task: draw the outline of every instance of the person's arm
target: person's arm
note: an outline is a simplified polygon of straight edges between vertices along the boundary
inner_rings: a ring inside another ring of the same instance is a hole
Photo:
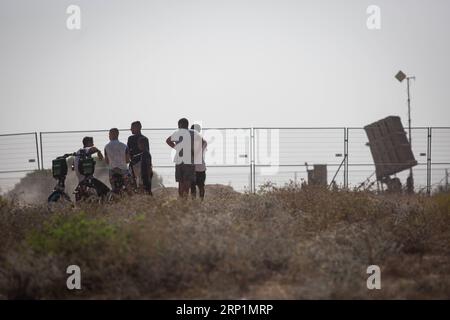
[[[171,136],[170,136],[166,139],[166,143],[172,148],[175,148],[175,144],[176,146],[175,142],[173,142],[171,138],[173,137]]]
[[[100,150],[99,149],[97,154],[99,159],[99,160],[103,160],[104,158],[104,157]]]
[[[126,148],[125,156],[125,160],[127,164],[130,163],[130,155],[129,150],[130,149]]]
[[[150,163],[150,167],[152,168],[152,157],[150,151],[149,144],[148,146],[148,153],[150,160],[149,159]]]
[[[104,151],[105,155],[105,159],[104,157],[105,161],[105,163],[109,165],[110,164],[107,152],[106,153],[106,148]]]
[[[145,145],[146,149],[150,154],[149,141],[147,137],[146,136],[145,139]]]
[[[97,155],[99,159],[99,160],[103,160],[104,156],[103,158],[103,155],[99,149],[95,147],[93,147],[90,149],[90,153],[93,154],[97,153]]]
[[[130,159],[132,154],[133,156],[134,154],[134,148],[133,143],[134,135],[131,136],[130,135],[127,141],[127,148],[129,155],[130,153]]]

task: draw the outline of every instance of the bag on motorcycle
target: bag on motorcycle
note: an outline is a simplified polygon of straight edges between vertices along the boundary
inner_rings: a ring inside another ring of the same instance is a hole
[[[62,158],[58,158],[52,161],[52,174],[55,179],[66,176],[68,172],[68,169],[66,159]]]
[[[94,174],[95,168],[95,160],[92,158],[86,158],[84,159],[80,159],[79,161],[78,168],[80,173],[85,176],[90,176]]]

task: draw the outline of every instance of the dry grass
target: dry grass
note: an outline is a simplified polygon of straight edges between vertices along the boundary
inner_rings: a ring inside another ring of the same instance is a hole
[[[113,204],[60,208],[51,212],[44,206],[18,206],[10,201],[0,200],[0,298],[68,299],[73,298],[198,298],[202,299],[245,298],[303,299],[358,298],[367,299],[450,298],[450,195],[442,194],[431,197],[419,196],[383,196],[361,192],[329,191],[290,185],[283,188],[263,187],[257,195],[236,193],[216,186],[204,202],[179,200],[171,193],[159,192],[154,198],[138,196]],[[66,290],[66,267],[71,264],[78,264],[82,271],[82,290],[75,292]],[[372,264],[380,265],[382,272],[382,290],[369,291],[366,287],[366,267]]]

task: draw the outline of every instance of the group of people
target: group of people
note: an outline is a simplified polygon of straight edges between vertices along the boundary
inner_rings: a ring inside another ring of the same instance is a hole
[[[141,132],[142,126],[138,120],[131,124],[131,133],[126,144],[119,140],[119,131],[116,127],[109,130],[109,141],[104,148],[104,155],[94,144],[93,137],[84,137],[82,141],[83,147],[75,153],[74,168],[79,181],[85,179],[79,170],[78,162],[81,157],[86,155],[91,156],[96,154],[100,160],[104,160],[108,166],[110,183],[114,191],[115,177],[121,177],[126,190],[139,189],[152,196],[152,187],[153,167],[149,141]],[[189,129],[189,121],[185,118],[178,120],[178,129],[166,139],[166,143],[175,150],[173,161],[175,162],[175,178],[178,183],[179,197],[186,197],[190,194],[194,199],[197,195],[197,187],[202,200],[205,194],[206,167],[204,159],[207,143],[202,137],[200,125],[194,124]]]
[[[200,134],[201,130],[200,125],[194,123],[189,130],[189,121],[185,118],[183,118],[178,121],[178,129],[166,139],[166,143],[175,150],[175,154],[173,160],[175,163],[175,178],[178,183],[178,191],[180,197],[186,197],[191,192],[192,197],[196,198],[196,190],[198,186],[200,199],[203,199],[205,194],[206,164],[204,160],[207,143]]]

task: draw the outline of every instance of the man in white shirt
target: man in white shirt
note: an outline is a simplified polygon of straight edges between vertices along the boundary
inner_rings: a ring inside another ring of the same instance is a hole
[[[175,162],[175,178],[179,185],[179,197],[187,197],[192,183],[196,181],[195,168],[195,164],[202,164],[202,146],[203,140],[199,133],[198,133],[193,130],[189,130],[189,121],[185,118],[183,118],[178,121],[178,129],[171,136],[166,139],[166,143],[176,151],[173,161]]]
[[[130,161],[130,158],[127,145],[123,143],[118,140],[119,135],[119,131],[116,127],[109,130],[109,137],[110,141],[105,147],[105,161],[109,167],[109,176],[111,185],[114,191],[115,186],[114,185],[113,174],[121,174],[126,188],[128,188],[130,184],[130,176],[127,165]]]

